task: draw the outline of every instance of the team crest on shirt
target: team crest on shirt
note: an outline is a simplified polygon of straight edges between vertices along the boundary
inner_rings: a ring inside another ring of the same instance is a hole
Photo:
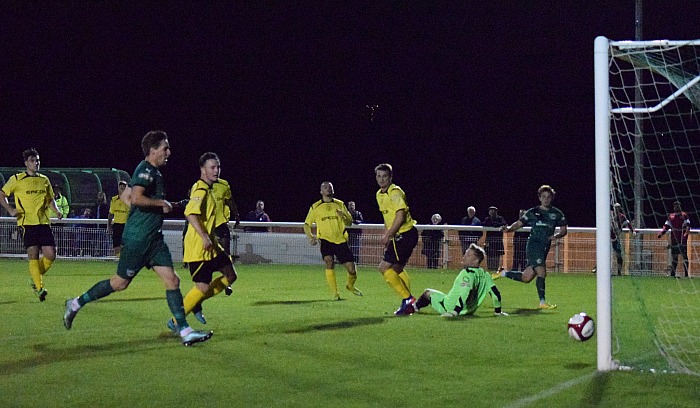
[[[129,277],[134,277],[136,275],[136,271],[131,269],[127,269],[126,274]]]
[[[552,220],[555,220],[556,218],[556,214],[549,214],[549,218]]]
[[[543,262],[542,258],[538,258],[536,261],[537,264],[542,264]]]
[[[140,173],[138,176],[138,178],[144,179],[148,181],[152,181],[153,179],[153,178],[150,174],[146,173]]]

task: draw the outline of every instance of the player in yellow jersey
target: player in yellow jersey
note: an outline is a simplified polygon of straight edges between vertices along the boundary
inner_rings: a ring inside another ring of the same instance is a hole
[[[235,221],[234,228],[238,227],[240,223],[240,216],[235,202],[233,199],[230,184],[225,180],[220,178],[212,185],[213,193],[216,201],[215,218],[215,232],[227,254],[231,254],[230,245],[231,247],[231,232],[228,223],[233,215]]]
[[[185,314],[190,313],[205,300],[230,287],[237,280],[237,274],[234,268],[230,257],[224,250],[215,234],[216,218],[216,198],[213,192],[213,186],[218,179],[220,170],[220,162],[216,153],[206,152],[199,158],[200,178],[191,189],[189,201],[185,209],[185,215],[189,224],[184,240],[184,256],[183,261],[187,263],[195,286],[188,292],[184,299]],[[168,327],[174,332],[178,331],[177,323],[172,319],[167,322]],[[213,279],[213,272],[220,272],[223,276]]]
[[[238,210],[232,195],[230,184],[225,180],[220,178],[220,173],[221,169],[219,165],[219,177],[212,185],[212,193],[215,200],[214,220],[215,230],[215,234],[219,242],[228,256],[231,256],[231,232],[228,223],[233,215],[235,221],[234,228],[238,227],[240,223],[240,218]],[[223,290],[228,297],[232,294],[232,290],[230,286],[223,284],[223,275],[213,280],[209,291],[219,293]],[[197,320],[206,325],[206,320],[200,303],[193,308],[192,312]],[[235,274],[235,267],[232,266]],[[213,296],[212,292],[208,297]]]
[[[384,256],[379,266],[379,270],[388,284],[402,297],[401,307],[395,311],[395,315],[400,316],[414,314],[416,298],[411,295],[410,286],[410,280],[405,267],[418,241],[418,233],[415,227],[416,222],[411,216],[404,191],[392,182],[393,178],[393,170],[391,164],[383,163],[375,166],[375,177],[380,188],[376,194],[377,203],[384,220],[385,230],[380,240],[381,244],[385,246]]]
[[[342,200],[334,198],[334,188],[331,182],[326,181],[321,184],[320,191],[322,199],[311,205],[305,220],[303,228],[312,246],[320,242],[320,251],[326,267],[325,276],[334,300],[340,300],[334,268],[335,258],[347,269],[347,280],[346,289],[358,296],[362,296],[361,291],[354,286],[357,278],[354,257],[348,244],[348,235],[344,227],[352,224],[352,217]],[[316,226],[316,236],[312,232],[312,226],[315,222]]]
[[[0,203],[10,215],[17,218],[17,223],[22,233],[29,262],[29,271],[32,281],[32,287],[41,302],[45,301],[48,292],[43,285],[43,277],[52,265],[56,257],[56,245],[47,213],[49,209],[55,213],[57,218],[61,219],[64,215],[58,207],[54,199],[54,191],[48,177],[39,173],[40,165],[40,155],[34,148],[23,151],[23,155],[26,171],[10,177],[0,191]],[[7,198],[14,195],[15,209],[9,203]]]
[[[125,225],[129,214],[130,208],[120,197],[124,192],[128,185],[127,181],[119,181],[118,186],[118,195],[111,198],[108,217],[107,232],[112,234],[112,237],[114,253],[117,258],[120,256],[122,245],[122,237]]]

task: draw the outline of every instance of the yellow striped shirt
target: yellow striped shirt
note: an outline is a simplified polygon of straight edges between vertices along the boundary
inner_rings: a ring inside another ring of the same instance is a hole
[[[317,226],[317,238],[338,244],[347,242],[347,233],[344,228],[352,223],[352,218],[343,201],[334,198],[331,202],[324,202],[320,200],[314,203],[310,208],[304,223],[310,227],[314,222]],[[337,212],[338,209],[345,215],[344,220]]]
[[[398,234],[403,233],[413,228],[416,223],[411,216],[404,191],[398,186],[392,183],[388,188],[386,193],[383,193],[380,188],[376,193],[376,197],[379,209],[383,216],[385,226],[388,230],[392,225],[396,216],[396,212],[403,209],[406,215],[405,220],[397,232]]]

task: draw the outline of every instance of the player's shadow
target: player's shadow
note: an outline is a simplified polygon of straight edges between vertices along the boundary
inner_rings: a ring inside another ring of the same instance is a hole
[[[88,359],[110,356],[149,352],[166,347],[174,347],[169,340],[173,340],[177,337],[170,334],[166,339],[164,335],[159,336],[159,341],[155,341],[152,337],[119,342],[96,344],[82,344],[70,347],[62,347],[40,343],[32,346],[33,355],[22,359],[9,361],[0,364],[0,377],[14,375],[43,366],[49,366],[55,363],[75,361],[84,361]],[[179,344],[179,336],[177,339]]]
[[[526,308],[519,308],[514,310],[507,313],[514,315],[523,316],[536,315],[547,311],[547,309],[533,308],[532,309]]]
[[[355,327],[379,324],[384,322],[384,318],[376,317],[368,317],[366,318],[361,318],[321,324],[314,324],[304,327],[286,331],[283,333],[292,334],[300,334],[320,331],[324,331],[348,329]]]
[[[160,301],[165,300],[165,297],[153,297],[131,298],[126,298],[111,297],[97,300],[101,303],[122,302],[139,302],[156,301]]]
[[[599,373],[594,376],[588,387],[589,391],[584,393],[579,406],[596,407],[601,405],[602,397],[610,394],[609,383],[611,379],[611,373]]]
[[[15,303],[19,303],[16,301],[7,300],[5,301],[0,301],[0,305],[6,305]]]
[[[259,306],[280,305],[296,305],[309,304],[323,302],[336,302],[339,300],[327,299],[318,299],[314,300],[285,300],[263,301],[258,301],[251,304],[254,306]],[[341,302],[343,299],[340,299]]]

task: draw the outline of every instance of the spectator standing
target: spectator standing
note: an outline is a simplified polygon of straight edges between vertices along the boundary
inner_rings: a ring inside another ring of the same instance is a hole
[[[469,246],[473,243],[477,244],[482,235],[482,231],[460,231],[458,232],[460,243],[461,243],[462,253],[465,253]],[[476,208],[470,205],[467,209],[467,215],[461,219],[461,225],[472,226],[481,226],[481,221],[476,215]]]
[[[485,227],[497,228],[497,231],[487,231],[486,234],[485,248],[487,256],[487,267],[489,270],[496,271],[501,267],[501,258],[504,253],[503,236],[501,229],[502,227],[508,225],[504,217],[498,214],[498,208],[492,205],[489,209],[489,214],[483,221],[482,225]]]
[[[682,256],[684,268],[685,277],[688,277],[689,263],[687,249],[687,243],[690,230],[690,223],[688,214],[682,211],[681,204],[678,200],[673,203],[674,212],[668,215],[667,219],[657,237],[661,238],[667,231],[671,231],[669,244],[671,252],[671,263],[669,272],[669,276],[675,277],[678,261],[678,255]]]
[[[524,271],[527,265],[526,248],[527,240],[529,233],[520,229],[515,231],[513,237],[513,261],[511,271]],[[524,209],[520,209],[518,219],[519,219],[525,214],[526,210]]]
[[[67,198],[63,194],[62,187],[59,185],[53,185],[54,195],[54,199],[56,203],[57,207],[63,215],[63,217],[67,217],[70,212],[70,207]],[[53,218],[57,218],[57,214],[49,205],[48,209],[49,217]]]
[[[361,241],[362,229],[356,228],[347,229],[348,235],[348,242],[354,257],[354,262],[358,265],[361,251]],[[353,201],[349,201],[347,206],[348,210],[352,217],[352,225],[359,225],[363,223],[364,219],[362,213],[356,209],[356,203]]]
[[[617,275],[621,277],[624,264],[624,260],[622,252],[622,233],[624,228],[626,227],[636,236],[636,232],[630,221],[622,211],[622,207],[620,203],[615,203],[611,212],[611,238],[612,248],[615,254],[617,265]]]
[[[426,258],[427,268],[431,269],[435,269],[439,268],[442,251],[442,246],[444,239],[444,231],[439,229],[424,229],[421,234],[423,244],[422,253]],[[440,214],[436,213],[431,216],[431,221],[432,225],[438,225],[442,224],[442,218]]]
[[[64,255],[70,252],[72,248],[70,244],[69,230],[65,224],[53,225],[52,229],[57,240],[58,240],[57,251],[60,255]],[[54,200],[57,206],[64,218],[68,218],[70,213],[70,208],[67,197],[63,195],[63,188],[57,184],[53,186],[54,192]],[[57,213],[49,205],[48,210],[48,216],[51,218],[58,218]]]
[[[261,222],[271,222],[270,218],[265,211],[265,202],[259,199],[256,203],[256,208],[252,211],[247,214],[245,219],[246,221]],[[264,227],[247,227],[243,230],[250,232],[268,232],[268,228]]]
[[[95,218],[98,219],[107,219],[109,212],[109,205],[107,201],[106,195],[103,190],[97,193],[96,205]]]
[[[94,246],[93,237],[94,224],[78,223],[76,225],[76,236],[74,244],[74,256],[92,256],[93,252],[92,250]],[[92,210],[86,207],[79,216],[75,217],[78,219],[92,219]]]

